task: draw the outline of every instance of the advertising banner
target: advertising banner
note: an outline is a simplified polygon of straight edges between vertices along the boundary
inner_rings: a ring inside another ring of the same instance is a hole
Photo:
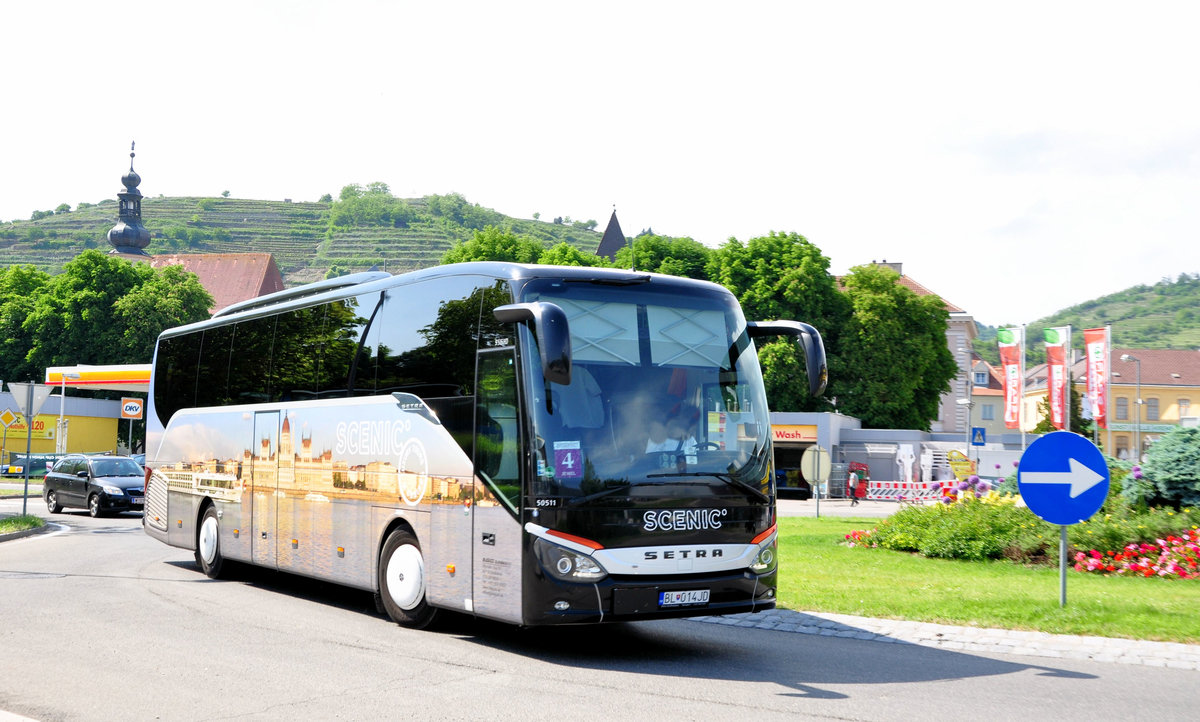
[[[1070,345],[1070,326],[1043,329],[1047,359],[1047,370],[1048,394],[1051,422],[1055,429],[1062,430],[1069,429],[1070,389],[1069,379],[1068,352]]]
[[[1023,344],[1023,329],[1019,327],[998,329],[997,338],[1003,375],[1005,403],[1005,412],[1004,416],[1006,428],[1018,428],[1020,424],[1020,406],[1023,394],[1023,383],[1021,367],[1024,353]]]
[[[1109,328],[1085,329],[1085,350],[1087,362],[1087,392],[1093,418],[1098,428],[1108,429],[1107,403],[1109,376],[1110,333]]]

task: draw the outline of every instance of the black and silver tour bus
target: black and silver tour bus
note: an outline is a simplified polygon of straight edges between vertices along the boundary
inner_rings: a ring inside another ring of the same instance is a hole
[[[769,419],[754,338],[791,335],[804,349],[811,393],[822,392],[826,375],[822,338],[814,328],[794,321],[747,322],[730,292],[708,282],[621,270],[469,262],[398,275],[371,271],[286,290],[226,308],[207,321],[164,331],[157,343],[148,408],[145,532],[164,543],[193,551],[204,573],[218,578],[228,560],[252,564],[374,591],[382,609],[399,624],[422,628],[442,609],[523,625],[583,623],[746,612],[773,608],[776,594],[776,513]]]

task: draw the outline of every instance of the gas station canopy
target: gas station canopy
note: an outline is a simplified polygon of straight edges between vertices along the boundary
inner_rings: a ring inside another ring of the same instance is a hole
[[[152,365],[148,364],[126,364],[124,365],[85,365],[50,367],[46,369],[44,384],[58,387],[64,386],[100,390],[148,392]]]

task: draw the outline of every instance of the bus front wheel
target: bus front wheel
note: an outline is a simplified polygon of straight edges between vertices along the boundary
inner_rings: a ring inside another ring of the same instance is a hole
[[[436,612],[426,601],[426,580],[424,560],[417,539],[406,529],[397,529],[390,534],[385,543],[380,558],[378,578],[379,596],[384,610],[392,620],[402,626],[419,629],[427,627],[433,620]]]
[[[216,579],[220,577],[223,565],[223,557],[220,550],[219,537],[219,522],[216,510],[213,506],[209,506],[202,517],[197,537],[195,558],[204,573],[210,578]]]

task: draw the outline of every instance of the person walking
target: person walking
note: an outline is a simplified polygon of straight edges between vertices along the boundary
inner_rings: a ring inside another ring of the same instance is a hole
[[[860,482],[857,472],[852,471],[849,476],[848,481],[848,487],[850,492],[851,502],[850,506],[856,506],[859,502],[858,488]]]

